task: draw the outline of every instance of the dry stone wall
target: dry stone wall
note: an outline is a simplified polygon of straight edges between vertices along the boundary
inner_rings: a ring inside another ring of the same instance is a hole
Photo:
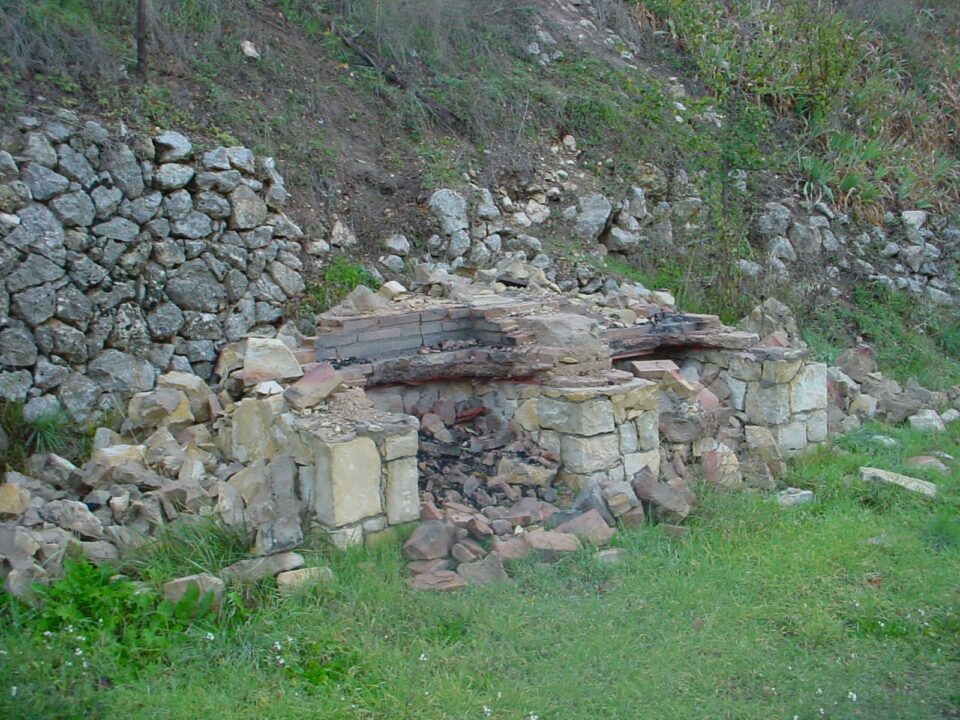
[[[273,336],[285,302],[304,290],[301,230],[283,212],[289,195],[271,157],[257,157],[245,147],[198,149],[179,132],[115,135],[96,122],[84,121],[68,110],[46,117],[22,117],[0,140],[0,398],[25,402],[28,419],[62,408],[79,420],[116,401],[113,396],[152,389],[157,375],[167,370],[188,371],[208,378],[220,348],[249,334]]]

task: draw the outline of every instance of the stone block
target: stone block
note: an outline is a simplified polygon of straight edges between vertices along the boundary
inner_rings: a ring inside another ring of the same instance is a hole
[[[385,436],[383,440],[383,454],[384,460],[389,461],[407,457],[416,457],[419,445],[418,435],[415,429],[402,434],[394,434]]]
[[[637,440],[638,450],[645,452],[659,448],[659,412],[655,410],[649,410],[641,413],[633,420],[637,431]]]
[[[209,593],[213,594],[215,607],[219,607],[224,597],[226,588],[223,580],[207,573],[203,573],[182,577],[168,582],[163,585],[163,595],[165,599],[173,603],[179,602],[191,587],[196,587],[199,593],[198,597],[202,597]]]
[[[529,432],[534,432],[540,429],[539,412],[539,402],[535,399],[527,399],[517,409],[513,418],[514,422],[522,429]]]
[[[539,422],[541,427],[575,435],[592,436],[604,433],[612,433],[615,428],[613,406],[607,398],[596,398],[580,402],[568,402],[561,399],[542,397],[538,401]]]
[[[859,473],[861,480],[886,485],[895,485],[913,492],[919,493],[931,498],[937,498],[937,488],[935,484],[919,479],[893,472],[875,468],[861,467]]]
[[[824,410],[818,410],[809,414],[805,419],[805,423],[807,427],[807,439],[809,443],[819,443],[827,440],[828,432],[828,413]]]
[[[289,570],[281,573],[276,576],[278,590],[281,595],[287,595],[292,594],[302,588],[317,584],[329,584],[334,582],[335,578],[333,571],[328,567],[311,567]]]
[[[762,425],[779,425],[786,422],[789,418],[791,413],[791,385],[774,385],[768,386],[758,382],[749,382],[745,402],[745,410],[751,423]]]
[[[638,438],[636,425],[632,422],[627,422],[618,426],[618,430],[620,442],[620,450],[622,455],[638,452]]]
[[[619,443],[617,434],[612,432],[608,434],[594,435],[590,437],[582,437],[574,435],[564,435],[561,440],[561,456],[563,464],[565,470],[574,473],[586,474],[601,470],[606,470],[617,464],[620,459]]]
[[[357,438],[343,442],[327,442],[319,438],[314,438],[316,496],[314,509],[317,520],[330,527],[340,527],[382,513],[380,491],[381,458],[374,443],[370,438]]]
[[[388,524],[394,525],[418,519],[420,513],[418,487],[418,468],[416,456],[395,459],[387,462],[385,501]]]
[[[630,480],[645,467],[649,467],[654,476],[659,476],[661,458],[658,448],[645,452],[628,454],[623,456],[623,465],[626,478]]]
[[[822,363],[809,363],[798,372],[796,376],[790,384],[790,404],[792,412],[796,413],[822,409],[827,409],[827,380],[826,365]]]
[[[807,437],[807,428],[804,422],[800,421],[796,421],[784,425],[774,426],[769,428],[782,453],[786,456],[794,455],[798,452],[806,448],[808,442]]]

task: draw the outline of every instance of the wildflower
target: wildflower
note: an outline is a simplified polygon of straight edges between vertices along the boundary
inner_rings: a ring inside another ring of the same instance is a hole
[[[273,644],[273,649],[278,652],[282,649],[282,645],[279,641],[275,641]]]
[[[17,696],[18,688],[17,686],[12,686],[10,689],[10,693],[11,697],[15,697]]]
[[[294,643],[294,638],[290,636],[287,636],[286,640],[288,644],[290,644]]]
[[[83,654],[83,650],[80,648],[76,648],[74,652],[74,655],[77,656],[82,656]]]
[[[848,691],[847,698],[853,702],[857,701],[858,697],[856,693],[852,691]]]
[[[278,655],[274,658],[278,666],[281,667],[285,666],[285,659]]]
[[[539,716],[531,712],[527,715],[525,720],[539,720]]]
[[[426,654],[425,653],[421,653],[421,655],[419,657],[419,661],[424,662],[428,660],[428,658]]]
[[[53,632],[48,630],[42,633],[44,637],[49,638],[51,638],[53,636]]]
[[[209,642],[215,640],[215,635],[211,632],[207,632],[205,636],[205,640]]]
[[[486,705],[482,705],[482,711],[485,717],[492,717],[492,711],[490,707]]]

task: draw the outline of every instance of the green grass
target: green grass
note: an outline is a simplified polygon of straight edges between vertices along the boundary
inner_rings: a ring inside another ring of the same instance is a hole
[[[901,382],[915,376],[922,386],[934,389],[945,389],[960,383],[960,320],[955,313],[911,296],[903,291],[894,291],[878,283],[864,281],[853,288],[849,301],[825,306],[819,297],[814,308],[800,308],[798,315],[804,338],[820,358],[831,363],[842,350],[853,345],[858,335],[874,347],[881,371]]]
[[[960,475],[921,474],[941,486],[937,501],[919,500],[900,490],[866,487],[854,478],[863,463],[900,470],[909,455],[939,448],[960,458],[960,426],[945,435],[931,438],[902,428],[869,428],[794,463],[788,482],[817,491],[814,504],[783,510],[762,494],[705,494],[686,541],[669,541],[655,526],[620,534],[616,542],[628,553],[620,566],[602,565],[587,550],[552,567],[523,562],[512,569],[513,583],[446,595],[416,593],[405,587],[405,568],[394,543],[347,553],[308,549],[309,564],[330,563],[338,576],[334,586],[280,599],[265,582],[256,607],[214,627],[202,622],[164,636],[168,642],[128,672],[118,666],[116,642],[93,630],[61,627],[45,638],[25,612],[5,614],[0,635],[0,710],[4,717],[165,718],[527,718],[556,719],[635,718],[947,718],[960,713],[960,609],[958,603]],[[216,541],[221,549],[199,563],[212,572],[233,558],[230,542]],[[165,573],[198,569],[171,549],[159,565]],[[901,444],[889,450],[868,439],[877,431],[895,436]]]

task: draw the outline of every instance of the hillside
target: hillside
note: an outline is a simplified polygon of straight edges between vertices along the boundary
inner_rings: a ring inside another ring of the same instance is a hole
[[[490,718],[536,720],[655,718],[960,718],[960,7],[955,0],[0,0],[0,714],[5,718]]]

